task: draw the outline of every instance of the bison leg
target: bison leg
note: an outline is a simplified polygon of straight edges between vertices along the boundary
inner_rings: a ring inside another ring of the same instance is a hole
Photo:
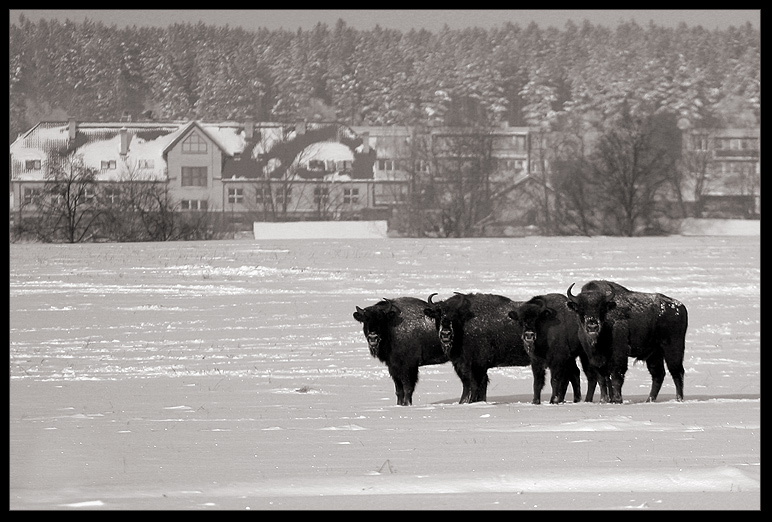
[[[609,399],[611,403],[616,403],[621,404],[623,401],[622,392],[622,388],[624,383],[625,373],[619,370],[613,370],[610,375]]]
[[[556,404],[564,402],[566,392],[568,384],[568,374],[562,367],[550,367],[550,374],[551,378],[550,381],[552,391],[550,399],[550,404]]]
[[[572,386],[573,396],[573,402],[576,403],[581,401],[582,397],[581,391],[581,387],[580,370],[576,364],[575,360],[572,360],[570,371],[570,376],[569,378]],[[564,398],[566,392],[567,384],[563,388],[563,393],[562,397]]]
[[[587,391],[585,399],[586,402],[592,402],[593,400],[595,391],[598,384],[598,370],[590,364],[588,358],[582,354],[579,356],[583,371],[587,379]]]
[[[489,380],[487,373],[487,368],[475,368],[473,367],[471,372],[470,393],[470,397],[469,401],[470,403],[487,401],[487,388]]]
[[[462,392],[461,396],[459,400],[459,404],[464,404],[470,402],[470,393],[471,383],[470,379],[467,374],[464,370],[462,366],[454,361],[453,363],[453,367],[457,375],[462,383]]]
[[[676,401],[684,401],[684,394],[683,390],[684,384],[684,373],[685,373],[682,361],[680,357],[672,362],[670,358],[666,358],[667,366],[676,387]]]
[[[532,361],[531,367],[534,380],[533,383],[533,395],[532,404],[540,404],[541,400],[541,392],[545,383],[545,379],[546,369],[544,365],[541,361]]]
[[[400,379],[396,377],[393,378],[394,381],[397,400],[397,405],[404,405],[404,388],[402,383]]]
[[[610,401],[610,379],[608,375],[599,375],[598,383],[599,382],[601,396],[600,401],[602,403],[606,403]]]
[[[395,384],[395,387],[398,405],[407,406],[412,405],[412,397],[416,383],[418,379],[418,367],[411,368],[397,367],[391,366],[389,371]]]
[[[664,362],[662,353],[651,355],[646,361],[647,366],[652,378],[651,390],[647,399],[647,402],[655,402],[664,380],[665,374]]]

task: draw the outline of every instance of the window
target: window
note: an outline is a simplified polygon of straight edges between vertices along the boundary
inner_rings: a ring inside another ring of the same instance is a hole
[[[497,169],[505,171],[513,171],[518,172],[524,170],[525,160],[518,159],[499,158],[495,159]]]
[[[405,202],[407,199],[407,186],[404,184],[386,184],[378,183],[374,185],[373,202],[376,205],[382,205],[397,204]]]
[[[243,188],[228,188],[228,203],[243,203],[244,197],[243,192]]]
[[[699,151],[708,151],[708,137],[704,135],[692,135],[692,150]]]
[[[270,203],[270,190],[260,187],[255,189],[255,202],[259,204]]]
[[[352,170],[352,161],[348,160],[338,160],[336,163],[336,167],[337,171],[343,171],[343,172]]]
[[[429,172],[430,169],[429,164],[430,166],[429,161],[423,160],[416,160],[415,163],[415,167],[414,167],[416,172]]]
[[[102,160],[101,163],[101,170],[114,170],[117,168],[116,161],[114,160]]]
[[[39,198],[41,194],[41,190],[38,188],[31,188],[25,187],[23,194],[23,200],[25,204],[35,204]]]
[[[292,188],[290,187],[282,188],[284,187],[277,187],[275,193],[276,203],[280,205],[285,204],[289,204],[292,199]]]
[[[34,170],[40,170],[41,168],[41,160],[26,160],[25,163],[25,168],[27,171]]]
[[[110,204],[114,204],[118,202],[120,197],[120,192],[118,188],[112,187],[107,187],[104,191],[104,195],[105,201]]]
[[[95,196],[95,192],[93,188],[89,187],[84,187],[83,194],[83,200],[86,202],[91,202],[94,200]]]
[[[207,200],[181,200],[181,210],[185,210],[196,211],[196,210],[201,211],[207,210]]]
[[[192,133],[188,138],[183,141],[182,146],[182,152],[188,154],[201,154],[206,153],[208,149],[207,142],[196,133]]]
[[[323,203],[327,203],[329,199],[329,187],[314,187],[314,203],[317,204]]]
[[[325,170],[325,162],[321,160],[310,160],[308,163],[308,169],[310,170],[317,171],[321,171]]]
[[[391,171],[395,170],[395,164],[394,160],[390,159],[378,159],[378,170],[387,171]]]
[[[741,144],[743,150],[758,150],[758,140],[755,138],[745,138],[747,139],[743,139]]]
[[[181,186],[196,186],[207,187],[207,167],[181,167]]]
[[[349,204],[358,203],[359,192],[359,188],[344,188],[344,196],[343,200],[345,204]]]
[[[143,169],[153,169],[154,167],[154,160],[150,159],[140,159],[138,162],[138,168]]]

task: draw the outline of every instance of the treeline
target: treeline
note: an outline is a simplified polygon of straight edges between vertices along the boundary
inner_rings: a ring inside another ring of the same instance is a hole
[[[492,29],[395,30],[380,28],[356,30],[340,19],[332,28],[320,23],[310,30],[246,30],[236,27],[178,23],[165,28],[108,26],[88,20],[81,23],[22,19],[10,25],[10,140],[37,122],[46,119],[117,120],[129,114],[135,120],[152,115],[156,119],[251,120],[259,121],[334,120],[351,125],[390,125],[496,123],[504,120],[515,126],[536,125],[555,130],[569,120],[599,121],[618,112],[668,113],[702,127],[758,125],[760,117],[760,31],[749,24],[717,31],[682,24],[674,28],[625,22],[612,29],[585,21],[569,22],[561,29],[507,23]]]

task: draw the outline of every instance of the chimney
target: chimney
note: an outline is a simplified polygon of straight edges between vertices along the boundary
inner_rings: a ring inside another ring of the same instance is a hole
[[[69,118],[68,127],[68,137],[70,142],[74,142],[76,135],[76,128],[77,130],[76,122],[75,118]]]
[[[361,133],[362,141],[362,153],[365,154],[369,154],[370,151],[369,132],[363,132]]]
[[[126,156],[128,152],[129,141],[129,137],[126,126],[120,129],[120,147],[119,152],[121,156]]]
[[[254,121],[248,119],[245,123],[245,137],[247,141],[251,141],[253,139],[254,133]]]

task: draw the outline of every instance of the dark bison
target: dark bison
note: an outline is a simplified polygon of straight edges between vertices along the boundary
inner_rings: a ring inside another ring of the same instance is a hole
[[[435,294],[429,296],[425,314],[434,320],[436,329],[435,336],[439,337],[443,350],[450,359],[456,373],[462,381],[463,389],[460,403],[470,403],[487,400],[487,388],[489,380],[487,370],[492,367],[511,366],[530,366],[530,359],[524,348],[518,326],[508,316],[509,312],[518,308],[520,303],[503,296],[490,294],[457,294],[447,299],[436,303],[431,300]]]
[[[579,357],[588,382],[588,388],[585,400],[591,403],[597,383],[596,372],[591,366],[579,340],[576,314],[569,310],[567,305],[568,299],[563,294],[552,293],[536,296],[524,303],[516,310],[509,312],[509,317],[517,322],[525,350],[530,357],[534,379],[533,392],[533,404],[541,404],[541,393],[545,383],[546,368],[549,368],[552,391],[550,399],[551,404],[564,402],[568,382],[572,385],[574,402],[581,401],[581,389],[580,372],[575,359]]]
[[[363,309],[357,306],[352,316],[363,325],[363,330],[371,355],[386,364],[395,385],[398,405],[411,405],[413,393],[418,380],[419,366],[445,363],[449,360],[442,348],[433,325],[425,316],[424,311],[428,302],[408,296],[392,299],[384,299],[376,304]]]
[[[607,381],[610,402],[622,403],[622,387],[628,366],[628,357],[644,360],[652,377],[652,385],[647,401],[655,401],[663,383],[666,364],[675,384],[677,401],[683,401],[683,393],[685,337],[688,323],[687,309],[681,302],[660,293],[645,293],[632,291],[614,282],[606,281],[589,281],[577,296],[572,295],[573,284],[567,289],[568,307],[578,315],[580,340],[592,366],[599,370],[602,379]]]

